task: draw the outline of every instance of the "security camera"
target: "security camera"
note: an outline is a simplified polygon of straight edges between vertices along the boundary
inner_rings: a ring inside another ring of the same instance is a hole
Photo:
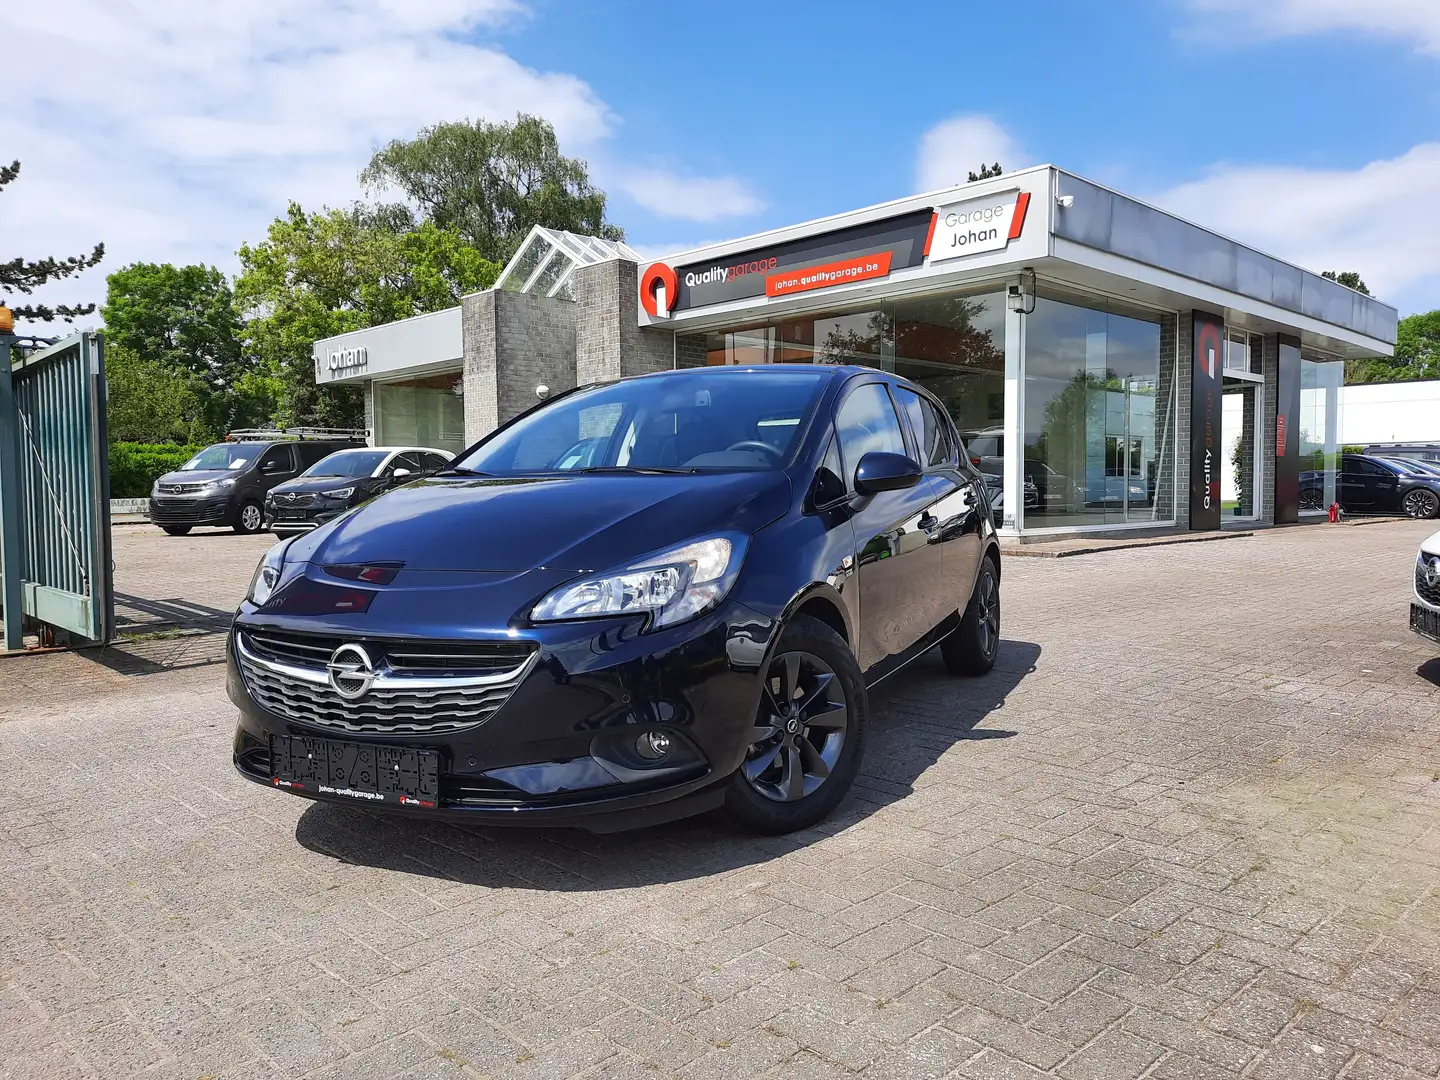
[[[537,398],[543,401],[550,396],[550,388],[546,385],[542,384],[536,386],[535,391]]]
[[[1062,208],[1069,208],[1073,206],[1075,200],[1073,195],[1057,195],[1055,200],[1058,206]]]

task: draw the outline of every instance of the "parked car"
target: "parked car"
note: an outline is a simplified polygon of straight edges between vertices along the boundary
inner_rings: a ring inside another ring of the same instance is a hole
[[[1410,626],[1413,631],[1434,642],[1440,643],[1440,533],[1436,533],[1421,543],[1414,568],[1414,598],[1410,610]]]
[[[938,400],[908,381],[873,369],[802,365],[663,371],[565,392],[494,431],[441,472],[383,493],[346,515],[272,547],[258,567],[229,637],[227,690],[241,712],[232,752],[241,776],[305,797],[499,824],[572,824],[603,832],[720,808],[749,829],[779,833],[816,824],[841,801],[859,770],[868,728],[867,688],[937,645],[950,671],[977,676],[990,670],[999,652],[1001,563],[983,480],[958,451],[958,437]],[[602,442],[573,464],[575,446],[593,438]]]
[[[1391,444],[1376,444],[1365,447],[1363,451],[1365,455],[1393,458],[1411,458],[1440,463],[1440,443],[1393,443]]]
[[[394,486],[429,475],[447,466],[454,455],[442,450],[420,447],[366,447],[344,449],[331,454],[312,465],[298,477],[275,486],[266,496],[265,513],[272,532],[283,537],[310,530]]]
[[[1390,460],[1365,455],[1343,454],[1336,478],[1336,500],[1347,514],[1400,514],[1419,519],[1433,518],[1440,514],[1440,476]],[[1300,473],[1300,502],[1303,509],[1325,509],[1323,492],[1325,473],[1311,471]]]
[[[1042,461],[1028,457],[1023,460],[1022,472],[1027,510],[1052,513],[1074,513],[1086,504],[1086,492],[1069,477],[1053,469]],[[1004,471],[1005,437],[1004,428],[994,428],[966,431],[961,434],[970,462],[990,479],[992,486],[999,483]]]
[[[185,535],[195,526],[228,526],[238,533],[257,533],[264,525],[264,500],[269,491],[338,449],[364,445],[364,433],[306,429],[298,432],[234,433],[228,440],[200,451],[178,470],[163,475],[155,481],[149,502],[149,519],[169,535]]]

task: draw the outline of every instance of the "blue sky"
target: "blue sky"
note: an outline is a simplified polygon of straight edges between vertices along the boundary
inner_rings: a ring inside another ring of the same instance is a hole
[[[110,269],[138,259],[211,262],[233,271],[238,244],[255,240],[291,197],[310,207],[346,204],[359,194],[354,177],[374,146],[439,120],[535,111],[554,121],[566,151],[586,158],[611,199],[611,215],[645,254],[659,254],[848,209],[964,179],[965,170],[998,157],[1008,169],[1051,160],[1313,269],[1354,268],[1403,313],[1440,305],[1440,0],[1040,0],[1021,6],[963,2],[654,4],[625,0],[45,0],[20,0],[15,20],[33,55],[62,57],[76,78],[6,86],[0,156],[23,159],[24,174],[0,201],[0,230],[28,256],[79,250],[105,238]],[[95,275],[53,289],[51,299],[94,298],[104,287]]]

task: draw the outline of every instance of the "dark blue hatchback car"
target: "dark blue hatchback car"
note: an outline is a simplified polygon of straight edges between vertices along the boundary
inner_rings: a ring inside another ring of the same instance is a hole
[[[778,833],[814,824],[840,803],[858,770],[866,736],[867,688],[935,645],[955,673],[978,676],[993,667],[999,645],[999,554],[986,492],[942,406],[922,388],[880,371],[844,367],[778,365],[665,372],[571,390],[520,416],[456,458],[450,469],[391,491],[267,552],[234,621],[229,652],[228,692],[240,710],[233,762],[248,779],[307,797],[496,824],[567,824],[604,832],[720,808],[751,829]]]

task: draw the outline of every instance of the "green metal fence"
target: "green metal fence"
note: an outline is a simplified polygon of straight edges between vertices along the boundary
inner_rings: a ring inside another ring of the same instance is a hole
[[[0,334],[0,600],[3,604],[4,649],[21,649],[25,625],[33,627],[44,644],[63,636],[75,644],[108,642],[114,623],[113,572],[111,560],[103,340],[97,335],[82,332],[41,350],[20,353]]]

